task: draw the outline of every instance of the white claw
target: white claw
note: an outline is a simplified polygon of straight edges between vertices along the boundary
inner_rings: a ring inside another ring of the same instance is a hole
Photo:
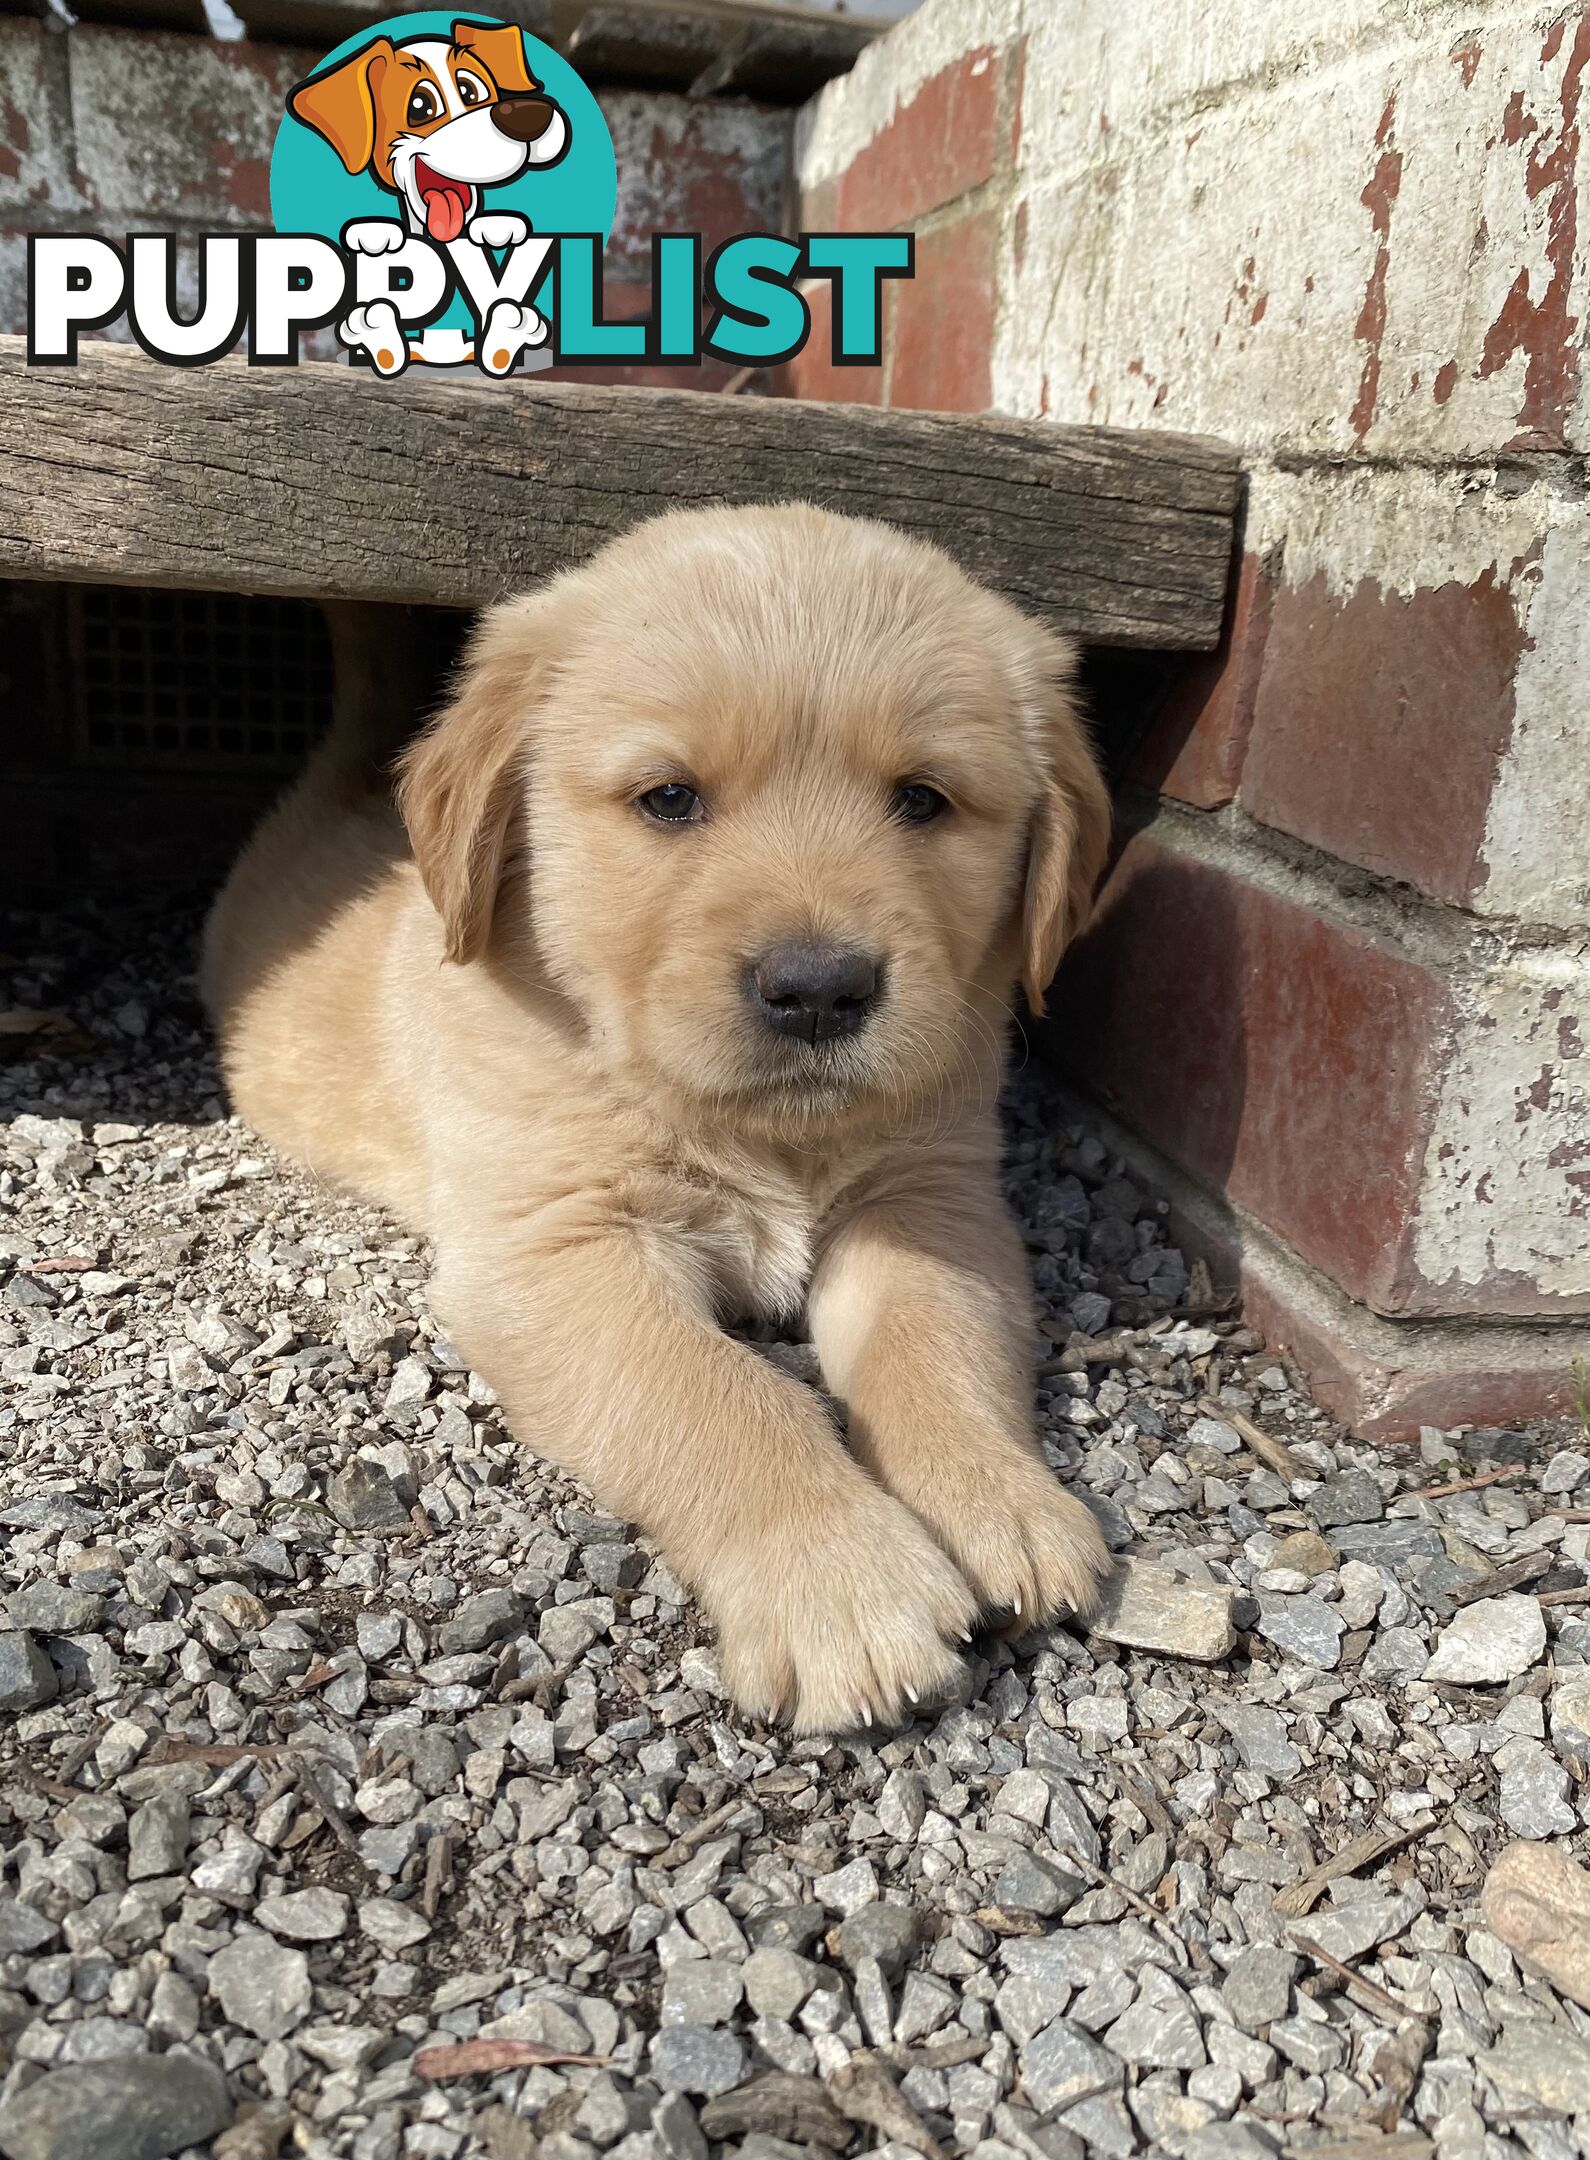
[[[864,1703],[860,1708],[861,1718],[866,1728],[871,1729],[874,1721],[872,1710]]]
[[[904,1683],[904,1692],[913,1705],[918,1705],[920,1701],[918,1691],[908,1683]]]
[[[1014,1595],[1013,1606],[1015,1615],[1019,1618],[1023,1609],[1023,1599],[1021,1590],[1017,1589]]]

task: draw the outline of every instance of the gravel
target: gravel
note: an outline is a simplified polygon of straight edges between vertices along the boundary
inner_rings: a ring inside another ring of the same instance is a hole
[[[1044,1335],[1038,1416],[1052,1467],[1091,1502],[1124,1564],[1096,1628],[974,1644],[965,1696],[899,1732],[798,1742],[730,1714],[698,1615],[646,1542],[510,1439],[489,1385],[462,1365],[426,1307],[424,1248],[370,1209],[316,1188],[226,1116],[189,976],[191,925],[125,911],[10,923],[3,1001],[70,1014],[93,1046],[80,1059],[0,1064],[0,2151],[10,2160],[143,2160],[212,2148],[218,2160],[532,2160],[782,2160],[797,2150],[1068,2160],[1117,2155],[1568,2160],[1590,2147],[1590,1437],[1579,1427],[1434,1431],[1395,1453],[1358,1447],[1168,1240],[1163,1208],[1033,1074],[1010,1091],[1008,1178],[1031,1252]]]
[[[1423,1676],[1428,1680],[1442,1680],[1469,1685],[1498,1684],[1516,1679],[1540,1661],[1546,1646],[1546,1625],[1538,1599],[1517,1594],[1476,1601],[1459,1613],[1443,1631]]]
[[[212,2063],[180,2049],[161,2056],[136,2054],[121,2061],[46,2072],[6,2109],[5,2148],[12,2160],[142,2160],[142,2156],[168,2154],[203,2143],[232,2123],[233,2111],[226,2078]]]

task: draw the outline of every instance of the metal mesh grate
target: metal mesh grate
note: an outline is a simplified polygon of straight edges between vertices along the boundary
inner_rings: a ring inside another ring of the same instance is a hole
[[[291,772],[330,722],[332,686],[331,655],[323,618],[313,605],[295,600],[113,587],[84,587],[75,594],[76,753],[86,764],[182,768],[195,772]]]

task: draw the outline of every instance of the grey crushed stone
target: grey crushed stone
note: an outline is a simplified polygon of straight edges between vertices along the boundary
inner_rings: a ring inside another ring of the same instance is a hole
[[[248,1928],[234,1935],[210,1957],[205,1973],[206,1983],[228,2020],[264,2042],[282,2041],[308,2014],[312,2000],[310,1970],[305,1953],[273,1940],[269,1935]]]
[[[58,1690],[57,1673],[46,1648],[24,1631],[13,1629],[0,1632],[0,1713],[18,1713],[33,1709],[52,1700]]]
[[[1229,1968],[1221,1989],[1221,2002],[1236,2024],[1245,2032],[1252,2033],[1289,2013],[1293,1985],[1299,1969],[1299,1959],[1276,1945],[1259,1943],[1242,1950]]]
[[[1006,1862],[994,1884],[994,1903],[1004,1910],[1050,1918],[1065,1912],[1087,1888],[1084,1879],[1037,1854],[1019,1850]]]
[[[1272,1593],[1259,1595],[1259,1614],[1255,1624],[1258,1633],[1300,1662],[1324,1670],[1334,1670],[1339,1663],[1341,1638],[1346,1625],[1340,1614],[1318,1596]]]
[[[1366,1469],[1343,1472],[1324,1480],[1308,1501],[1308,1512],[1317,1526],[1323,1530],[1345,1526],[1379,1523],[1386,1513],[1385,1500],[1378,1482]]]
[[[1124,2062],[1104,2049],[1077,2025],[1060,2016],[1020,2050],[1019,2058],[1022,2081],[1029,2098],[1041,2113],[1060,2113],[1093,2096],[1103,2094],[1125,2082]]]
[[[653,2076],[663,2091],[709,2098],[726,2091],[741,2081],[747,2064],[743,2042],[728,2033],[697,2024],[681,2023],[661,2028],[651,2041],[650,2065]]]
[[[1513,1680],[1539,1662],[1546,1648],[1546,1625],[1538,1599],[1517,1593],[1495,1598],[1476,1600],[1457,1614],[1443,1630],[1423,1675],[1428,1680],[1442,1680],[1467,1685],[1493,1685]]]
[[[133,2055],[123,2060],[49,2071],[6,2105],[0,2121],[0,2146],[11,2160],[152,2160],[203,2144],[231,2123],[233,2108],[225,2075],[213,2064],[191,2053],[175,2050],[163,2056]]]
[[[394,1482],[378,1464],[361,1457],[355,1459],[327,1480],[326,1505],[344,1529],[370,1531],[400,1527],[408,1518],[408,1511]]]
[[[373,1211],[315,1187],[224,1115],[178,925],[83,915],[9,926],[9,1001],[70,1011],[96,1041],[91,1058],[0,1066],[0,2142],[10,2160],[119,2160],[132,2123],[151,2154],[202,2146],[236,2107],[314,2160],[778,2160],[805,2148],[908,2154],[913,2120],[949,2154],[1016,2160],[1168,2153],[1180,2160],[1256,2160],[1392,2131],[1386,2158],[1573,2160],[1590,2119],[1590,2014],[1518,1964],[1479,1912],[1486,1867],[1511,1836],[1586,1858],[1590,1606],[1536,1604],[1540,1590],[1590,1588],[1590,1445],[1578,1427],[1436,1433],[1393,1455],[1352,1443],[1168,1242],[1162,1209],[1030,1073],[1010,1091],[1008,1178],[1032,1259],[1043,1341],[1037,1415],[1051,1465],[1093,1504],[1124,1564],[1096,1630],[976,1644],[963,1698],[898,1732],[796,1743],[730,1713],[699,1616],[645,1542],[509,1437],[490,1387],[462,1364],[426,1306],[424,1249]],[[482,2038],[589,2056],[429,2082],[418,2055]],[[849,2071],[874,2063],[914,2115],[868,2129],[838,2109]],[[1276,1899],[1370,1829],[1384,1853],[1290,1913]],[[1406,2008],[1420,2046],[1396,2068],[1386,2001],[1343,1988],[1323,1949]],[[1302,1474],[1288,1485],[1211,1405],[1285,1440]],[[49,2141],[87,2093],[94,2141]],[[1420,1490],[1500,1468],[1507,1478],[1441,1499]],[[1523,1562],[1535,1575],[1487,1594],[1488,1574]],[[808,1378],[808,1352],[767,1346]]]
[[[910,1906],[880,1902],[861,1907],[841,1924],[834,1940],[840,1961],[854,1969],[863,1957],[876,1959],[887,1977],[897,1978],[910,1958],[921,1933],[921,1918]]]

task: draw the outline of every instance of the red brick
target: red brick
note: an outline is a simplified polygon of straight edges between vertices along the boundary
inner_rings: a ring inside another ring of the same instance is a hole
[[[613,139],[620,188],[608,258],[614,274],[638,280],[649,276],[652,235],[658,231],[698,232],[707,256],[726,240],[744,232],[783,232],[786,228],[785,192],[789,168],[791,118],[787,111],[740,102],[720,103],[655,92],[604,90],[599,99]]]
[[[808,399],[877,405],[883,402],[883,367],[835,366],[831,356],[833,282],[815,279],[803,288],[811,312],[812,326],[807,345],[791,361],[775,371],[775,384],[781,394]]]
[[[1310,1284],[1297,1264],[1269,1250],[1229,1211],[1202,1196],[1189,1208],[1173,1199],[1166,1222],[1171,1239],[1188,1257],[1203,1257],[1217,1286],[1240,1290],[1242,1315],[1273,1350],[1287,1352],[1306,1375],[1315,1400],[1359,1437],[1392,1446],[1415,1441],[1422,1426],[1494,1425],[1566,1414],[1574,1405],[1573,1355],[1590,1349],[1583,1330],[1497,1328],[1456,1323],[1417,1326],[1379,1318],[1322,1284]],[[1146,1182],[1155,1183],[1152,1167],[1144,1170]]]
[[[20,15],[0,16],[0,214],[10,224],[32,225],[40,208],[60,218],[80,214],[82,198],[67,131],[57,124],[55,105],[62,54],[60,32]]]
[[[1355,1297],[1390,1313],[1399,1309],[1430,1110],[1431,1083],[1440,1063],[1450,1012],[1442,978],[1387,945],[1139,835],[1129,840],[1104,890],[1094,924],[1068,960],[1055,1001],[1057,1052],[1171,1160],[1260,1220]]]
[[[1433,897],[1462,905],[1482,876],[1480,854],[1496,770],[1511,731],[1514,671],[1526,641],[1511,590],[1488,573],[1471,586],[1452,583],[1403,596],[1365,580],[1346,598],[1332,596],[1322,575],[1276,594],[1240,789],[1242,804],[1254,817],[1370,871],[1410,884]]]
[[[838,200],[839,178],[835,177],[807,184],[799,191],[797,229],[807,232],[830,232],[838,229]]]
[[[1414,1440],[1421,1426],[1489,1425],[1560,1414],[1574,1408],[1573,1360],[1590,1356],[1590,1328],[1489,1325],[1462,1321],[1420,1325],[1380,1317],[1350,1299],[1232,1208],[1225,1198],[1194,1183],[1133,1132],[1105,1116],[1102,1136],[1147,1188],[1165,1197],[1167,1233],[1175,1247],[1206,1262],[1217,1291],[1240,1293],[1242,1318],[1277,1352],[1286,1351],[1305,1372],[1316,1400],[1361,1437],[1392,1445]],[[1049,1062],[1060,1058],[1066,1015],[1033,1030],[1040,1052]],[[1061,1093],[1057,1121],[1101,1123],[1098,1105]]]
[[[929,79],[891,118],[838,180],[837,223],[844,230],[885,230],[907,225],[989,180],[1001,159],[1003,148],[999,111],[1004,55],[985,45]]]
[[[997,299],[996,268],[999,227],[993,212],[977,212],[917,237],[914,277],[891,282],[888,291],[888,401],[891,406],[947,412],[984,412],[992,402],[991,364]]]
[[[1243,1314],[1273,1346],[1287,1348],[1304,1371],[1319,1402],[1359,1437],[1391,1445],[1415,1441],[1422,1426],[1495,1425],[1564,1415],[1573,1408],[1575,1395],[1570,1346],[1558,1330],[1541,1329],[1525,1340],[1513,1335],[1486,1354],[1475,1329],[1422,1328],[1403,1345],[1386,1342],[1378,1331],[1360,1340],[1349,1315],[1337,1320],[1291,1299],[1280,1285],[1266,1280],[1262,1267],[1243,1266]]]
[[[120,218],[152,223],[160,229],[186,219],[205,226],[243,228],[269,227],[268,165],[289,90],[317,62],[316,52],[247,42],[227,43],[175,33],[129,33],[120,29],[80,23],[70,34],[70,89],[73,129],[83,182],[97,208],[96,225],[114,231]]]
[[[1132,758],[1131,777],[1139,784],[1203,809],[1229,803],[1236,796],[1249,737],[1274,592],[1273,582],[1258,556],[1248,553],[1238,563],[1220,645],[1213,653],[1187,658]]]

